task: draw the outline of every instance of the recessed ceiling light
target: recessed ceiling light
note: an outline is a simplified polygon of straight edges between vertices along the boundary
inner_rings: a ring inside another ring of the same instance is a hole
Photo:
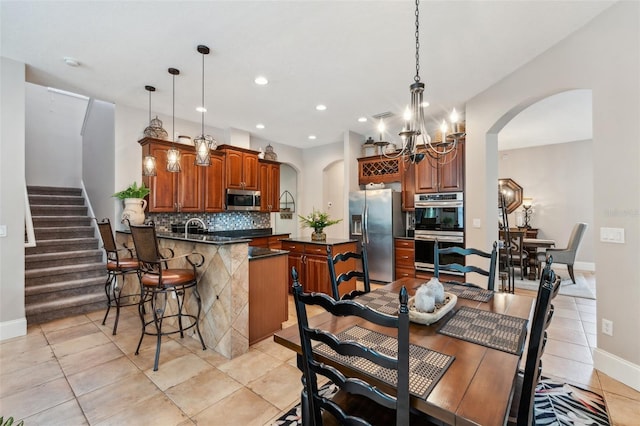
[[[264,124],[260,123],[258,123],[257,125],[256,123],[256,128],[259,129],[263,129],[265,128]]]
[[[359,117],[358,120],[358,122],[367,122],[367,118],[365,117]]]
[[[327,109],[326,105],[320,104],[319,103],[316,107],[316,110],[321,111],[323,111]]]
[[[260,85],[266,85],[268,84],[268,80],[266,77],[262,76],[257,76],[254,80],[255,84]]]
[[[81,64],[80,63],[77,59],[70,57],[64,57],[63,59],[65,63],[69,66],[73,67],[77,67]]]
[[[316,135],[310,135],[309,134],[308,139],[313,140],[317,139],[316,138]]]
[[[204,107],[196,107],[196,111],[199,112],[207,112],[207,109]]]

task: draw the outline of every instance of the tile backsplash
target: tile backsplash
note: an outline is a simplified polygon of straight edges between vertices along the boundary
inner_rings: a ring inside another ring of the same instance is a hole
[[[153,221],[159,231],[171,232],[171,224],[184,224],[188,219],[196,217],[200,218],[206,223],[209,230],[218,231],[269,228],[271,226],[269,213],[253,212],[226,212],[222,213],[146,213],[146,222]]]

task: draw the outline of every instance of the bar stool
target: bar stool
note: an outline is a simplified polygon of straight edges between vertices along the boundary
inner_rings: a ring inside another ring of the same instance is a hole
[[[138,305],[138,299],[140,295],[139,287],[136,287],[135,292],[129,292],[122,294],[125,284],[125,276],[129,274],[137,274],[139,263],[137,258],[135,257],[133,248],[128,247],[125,245],[119,250],[117,246],[109,219],[105,218],[100,222],[96,220],[107,259],[106,267],[107,271],[107,279],[105,283],[105,291],[107,298],[107,309],[101,325],[105,325],[111,307],[116,307],[116,315],[114,324],[112,334],[116,335],[120,312],[120,308],[126,306]],[[119,252],[126,252],[126,257],[121,257]],[[120,276],[121,284],[117,281]]]
[[[201,310],[201,299],[197,289],[196,268],[204,264],[204,256],[199,253],[192,253],[180,256],[173,256],[173,251],[170,258],[163,258],[159,251],[155,227],[152,223],[151,225],[130,226],[131,232],[140,265],[138,276],[141,284],[141,296],[139,304],[139,312],[142,324],[142,333],[135,354],[138,355],[141,344],[145,335],[152,335],[157,337],[154,371],[158,370],[162,336],[179,333],[182,339],[185,331],[191,328],[195,328],[203,349],[207,349],[199,329],[199,321]],[[197,305],[197,311],[195,315],[187,313],[184,306],[186,294],[190,288]],[[191,267],[180,269],[168,269],[168,262],[184,258]],[[176,319],[179,327],[167,329],[166,324],[163,330],[163,323],[170,318]],[[145,304],[150,304],[151,308],[152,318],[146,319]],[[188,319],[191,324],[183,325],[183,319]],[[171,301],[173,297],[175,302]]]

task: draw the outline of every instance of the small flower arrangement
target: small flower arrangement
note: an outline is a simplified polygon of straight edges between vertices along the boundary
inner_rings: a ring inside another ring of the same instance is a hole
[[[328,213],[319,211],[313,209],[312,213],[311,213],[305,217],[305,216],[298,215],[301,223],[303,227],[313,228],[316,232],[320,233],[325,227],[333,225],[338,223],[342,221],[342,219],[333,220],[329,219]]]

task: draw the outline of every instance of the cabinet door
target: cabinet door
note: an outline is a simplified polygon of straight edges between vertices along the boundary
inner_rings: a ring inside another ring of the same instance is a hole
[[[271,194],[269,190],[269,164],[265,163],[259,162],[258,168],[259,182],[259,187],[261,194],[261,199],[260,212],[270,212]]]
[[[149,196],[148,207],[148,212],[174,212],[177,208],[177,174],[166,171],[167,157],[167,148],[160,145],[149,144],[144,147],[144,150],[148,149],[148,152],[156,158],[156,169],[157,175],[153,177],[146,177],[143,179],[151,191]]]
[[[455,156],[452,161],[439,165],[438,178],[439,192],[459,192],[464,190],[464,161],[465,155],[464,146],[464,142],[460,142],[455,152],[447,155],[447,159],[453,156]]]
[[[319,292],[332,295],[331,285],[330,280],[326,254],[325,256],[312,256],[306,255],[305,259],[306,267],[306,280],[309,284],[309,288],[304,284],[305,291]]]
[[[420,163],[415,165],[415,193],[431,193],[438,192],[437,183],[438,171],[436,162],[431,160],[427,155]]]
[[[221,212],[225,210],[224,201],[224,157],[211,155],[211,165],[205,168],[204,177],[204,190],[203,194],[204,200],[204,210],[207,212]]]
[[[226,157],[225,161],[226,165],[226,188],[244,189],[243,184],[243,157],[242,152],[239,152],[231,150],[226,150]]]
[[[415,211],[414,205],[415,187],[415,173],[416,165],[409,162],[404,162],[402,161],[400,166],[402,177],[402,211]]]
[[[243,171],[243,179],[244,189],[251,190],[258,190],[258,156],[254,154],[246,153],[242,153]]]
[[[181,171],[178,175],[178,195],[179,211],[184,212],[201,212],[204,210],[203,205],[203,187],[204,167],[194,165],[196,156],[195,152],[181,150],[181,160],[180,158]]]
[[[305,292],[310,292],[309,287],[307,283],[306,273],[304,261],[304,254],[294,252],[290,252],[288,258],[288,270],[287,272],[289,284],[288,288],[288,292],[292,294],[293,284],[293,280],[291,274],[291,268],[295,267],[298,274],[298,279],[302,286]]]
[[[270,177],[269,182],[269,192],[271,196],[271,201],[270,203],[272,212],[279,212],[280,208],[279,204],[280,192],[280,164],[271,164],[269,168],[269,173]]]

